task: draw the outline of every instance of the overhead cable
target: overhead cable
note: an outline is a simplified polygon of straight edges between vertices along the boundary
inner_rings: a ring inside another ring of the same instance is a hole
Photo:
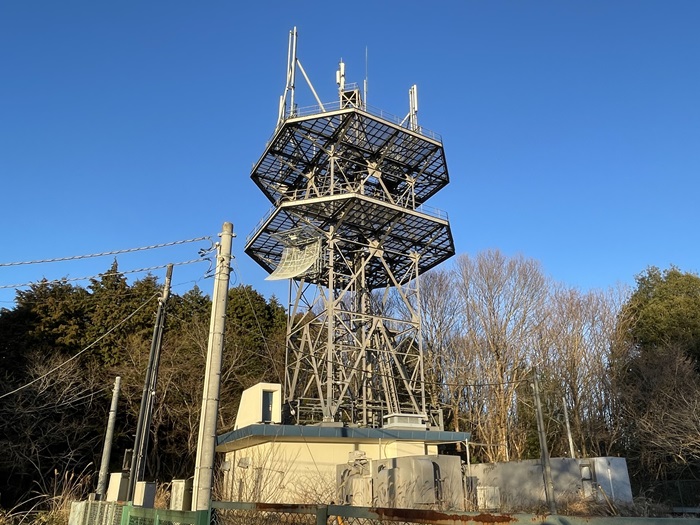
[[[147,299],[143,303],[127,316],[84,348],[63,362],[42,375],[23,385],[7,393],[0,395],[0,400],[20,391],[41,380],[47,377],[67,364],[74,360],[97,344],[100,341],[113,332],[129,320],[154,299],[162,294],[159,292],[152,295]]]
[[[281,380],[283,379],[276,365],[273,354],[268,344],[267,339],[264,333],[255,308],[253,305],[247,286],[242,285],[246,298],[254,317],[255,322],[267,353],[277,376]],[[234,274],[240,276],[240,270],[234,258],[233,264],[234,268]],[[241,283],[243,280],[241,276]]]
[[[167,268],[168,264],[161,265],[144,268],[114,272],[110,272],[102,273],[97,275],[71,278],[63,278],[52,280],[42,280],[19,284],[5,285],[0,285],[0,289],[20,288],[38,284],[54,284],[93,279],[97,277],[102,277],[127,274],[136,273],[140,273]],[[210,262],[208,259],[195,259],[176,263],[169,263],[174,266],[178,266],[196,263],[205,261]]]
[[[5,267],[25,265],[59,262],[99,257],[156,249],[178,245],[206,240],[211,240],[211,236],[204,236],[195,238],[147,246],[141,247],[123,249],[91,254],[71,256],[58,258],[38,260],[0,263],[0,267]]]

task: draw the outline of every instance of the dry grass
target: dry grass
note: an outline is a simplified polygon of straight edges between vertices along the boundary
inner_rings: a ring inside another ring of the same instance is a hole
[[[39,483],[37,489],[29,497],[12,509],[8,510],[0,509],[0,525],[68,525],[71,501],[78,501],[86,497],[92,486],[93,472],[88,472],[86,467],[79,475],[72,472],[66,472],[62,474],[55,470],[52,477],[46,482]]]
[[[558,510],[560,514],[572,516],[611,516],[611,510],[607,503],[593,500],[591,499],[572,498],[558,503]]]
[[[159,509],[169,509],[170,504],[171,492],[171,483],[162,483],[156,482],[156,488],[154,504],[154,508]]]

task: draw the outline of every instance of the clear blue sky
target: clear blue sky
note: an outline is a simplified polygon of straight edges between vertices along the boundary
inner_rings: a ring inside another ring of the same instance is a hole
[[[336,100],[335,70],[341,56],[346,63],[348,81],[362,82],[368,48],[369,103],[402,117],[408,111],[407,88],[418,83],[421,125],[442,134],[452,183],[428,203],[449,212],[458,253],[475,254],[490,247],[536,259],[553,279],[586,290],[630,282],[649,265],[700,270],[700,66],[700,2],[695,0],[479,1],[426,2],[404,1],[345,2],[121,1],[0,2],[0,262],[53,258],[148,245],[218,233],[224,220],[234,222],[237,281],[285,298],[286,286],[264,282],[265,273],[242,252],[246,237],[270,206],[248,176],[273,130],[284,82],[288,32],[295,25],[299,32],[299,57],[324,102]],[[0,269],[0,285],[96,274],[109,268],[111,258]],[[121,269],[127,270],[197,258],[198,244],[119,257]],[[173,280],[176,293],[185,293],[196,281],[209,294],[213,283],[202,278],[207,264],[176,267]],[[11,307],[15,290],[0,290],[0,306]],[[309,97],[299,80],[298,97]]]

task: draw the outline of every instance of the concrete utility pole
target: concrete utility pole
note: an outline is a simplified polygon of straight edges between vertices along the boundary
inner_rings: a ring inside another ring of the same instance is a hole
[[[111,452],[116,416],[119,395],[121,382],[121,377],[117,376],[115,381],[105,438],[102,455],[96,493],[99,497],[99,499],[103,499],[106,493],[108,475]]]
[[[543,470],[546,500],[551,514],[557,514],[557,508],[554,493],[554,489],[549,455],[544,427],[544,422],[540,398],[539,386],[537,369],[533,369],[533,385],[536,408],[537,423],[541,454],[541,458]]]
[[[166,270],[166,276],[162,294],[159,301],[146,374],[137,424],[136,434],[130,470],[127,499],[133,501],[136,483],[143,480],[145,473],[145,459],[148,447],[150,429],[155,398],[161,348],[165,322],[166,304],[169,297],[173,266],[169,264]]]
[[[192,511],[206,510],[210,507],[213,478],[220,385],[228,291],[230,275],[230,266],[233,232],[233,225],[225,221],[221,235],[221,241],[218,247],[216,273],[212,301],[212,308],[201,412],[193,487]]]
[[[575,460],[576,456],[575,449],[572,436],[568,414],[567,404],[565,395],[562,399],[564,415],[567,434],[570,452],[570,457]]]

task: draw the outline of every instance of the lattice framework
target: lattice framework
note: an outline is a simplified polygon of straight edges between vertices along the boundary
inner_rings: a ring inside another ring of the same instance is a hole
[[[331,109],[323,106],[302,116],[294,109],[282,114],[276,131],[250,176],[274,206],[247,240],[246,252],[274,277],[291,277],[285,387],[286,422],[383,426],[388,416],[410,416],[421,425],[439,425],[426,403],[421,330],[419,275],[455,254],[448,216],[423,204],[449,182],[442,142],[435,135],[418,128],[414,113],[408,126],[389,117],[368,111],[358,91],[341,90],[339,107]],[[309,257],[311,247],[319,255],[314,264]]]

